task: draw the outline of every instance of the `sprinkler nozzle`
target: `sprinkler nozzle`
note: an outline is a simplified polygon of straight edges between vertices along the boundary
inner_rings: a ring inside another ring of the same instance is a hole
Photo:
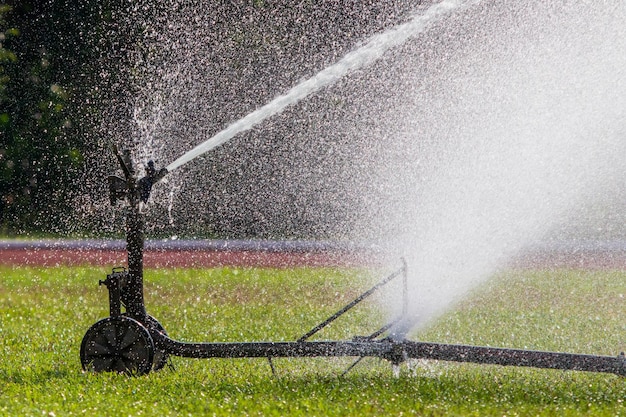
[[[161,180],[169,171],[165,168],[161,168],[158,172],[154,166],[154,162],[150,160],[147,165],[146,170],[146,176],[140,179],[137,184],[137,187],[140,199],[143,203],[147,202],[150,196],[152,185]]]
[[[153,184],[161,180],[169,171],[164,167],[157,172],[154,163],[151,159],[145,168],[146,176],[140,179],[135,184],[135,172],[129,150],[124,150],[121,154],[114,145],[113,149],[122,169],[124,173],[125,179],[115,176],[108,176],[109,190],[109,195],[112,206],[119,200],[123,200],[130,197],[130,201],[137,201],[134,199],[138,196],[141,202],[146,203],[149,198]]]

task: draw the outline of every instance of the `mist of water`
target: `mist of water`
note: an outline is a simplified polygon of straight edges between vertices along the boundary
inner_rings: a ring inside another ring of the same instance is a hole
[[[625,174],[621,160],[626,153],[626,5],[617,2],[493,3],[466,13],[459,28],[446,32],[454,36],[441,45],[448,53],[432,57],[428,67],[439,71],[424,84],[423,79],[410,77],[405,82],[415,88],[389,117],[398,126],[388,142],[394,149],[378,167],[379,191],[389,199],[376,204],[377,212],[389,213],[377,227],[387,233],[393,251],[406,255],[411,272],[411,326],[427,323],[529,246],[548,238],[555,239],[567,224],[581,222],[586,207],[624,195]]]
[[[169,155],[182,144],[191,150],[167,166],[171,172],[197,157],[202,168],[174,184],[185,191],[168,190],[167,213],[172,221],[187,215],[196,222],[204,210],[219,212],[216,218],[254,216],[261,223],[276,213],[284,214],[274,224],[324,213],[319,204],[345,202],[351,210],[350,234],[338,233],[355,240],[371,240],[383,244],[394,257],[405,256],[410,272],[411,320],[398,333],[430,321],[492,275],[525,248],[584,222],[591,209],[601,219],[617,211],[626,186],[626,176],[620,164],[626,149],[626,3],[618,1],[512,1],[444,2],[424,10],[406,23],[383,32],[316,75],[235,122],[206,141],[217,122],[205,123],[217,87],[208,85],[205,68],[219,52],[203,51],[197,40],[208,30],[198,22],[198,33],[186,33],[188,22],[163,24],[182,39],[168,39],[177,55],[162,72],[166,75],[148,85],[144,110],[136,113],[143,143],[142,156]],[[208,180],[227,170],[229,188],[220,198],[211,200],[204,194]],[[247,149],[238,142],[200,163],[201,155],[247,130],[242,142],[253,143]],[[188,201],[194,208],[183,214],[179,197],[199,193]],[[258,145],[263,150],[245,163],[246,151]],[[220,211],[220,199],[236,209]],[[346,182],[337,191],[325,192],[327,188]],[[253,168],[253,179],[240,173]],[[236,97],[249,100],[251,94],[243,93]],[[249,129],[263,121],[256,133]]]

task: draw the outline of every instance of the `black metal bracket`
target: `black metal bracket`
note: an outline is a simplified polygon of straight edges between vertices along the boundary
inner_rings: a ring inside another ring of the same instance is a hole
[[[109,292],[109,296],[110,316],[114,317],[122,315],[122,306],[124,303],[124,295],[125,289],[128,279],[128,271],[122,267],[115,267],[110,275],[109,274],[105,280],[99,280],[99,285],[105,285]]]

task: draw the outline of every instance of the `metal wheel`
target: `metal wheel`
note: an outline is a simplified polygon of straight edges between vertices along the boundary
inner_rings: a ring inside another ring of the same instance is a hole
[[[124,316],[118,316],[102,319],[89,328],[84,337],[81,344],[80,355],[83,370],[94,372],[115,372],[133,375],[141,375],[149,373],[152,368],[154,356],[154,344],[149,332],[142,324],[131,318]]]

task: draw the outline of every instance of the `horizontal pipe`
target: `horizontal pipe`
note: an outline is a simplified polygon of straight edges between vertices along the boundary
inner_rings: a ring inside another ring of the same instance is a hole
[[[622,353],[617,357],[540,351],[460,345],[453,345],[404,341],[402,349],[407,358],[419,358],[449,361],[499,365],[582,371],[614,373],[626,377],[626,358]]]
[[[312,357],[325,356],[329,357],[350,356],[358,356],[385,357],[392,349],[392,342],[386,341],[360,342],[342,341],[287,342],[256,342],[194,343],[188,343],[176,341],[161,335],[153,339],[157,347],[165,350],[168,354],[190,358],[229,358],[282,357]]]
[[[602,356],[501,348],[406,341],[395,342],[387,339],[383,340],[291,342],[263,342],[191,343],[179,342],[159,333],[153,335],[156,345],[170,354],[190,358],[244,358],[336,356],[375,357],[386,359],[394,363],[400,363],[407,359],[431,359],[455,362],[464,362],[508,366],[520,366],[538,368],[593,372],[603,372],[626,376],[626,358],[622,353],[618,356]]]
[[[342,356],[363,357],[379,357],[397,364],[407,359],[427,359],[471,363],[581,371],[611,373],[626,377],[626,357],[622,354],[616,357],[500,348],[407,341],[375,340],[343,341],[248,342],[208,343],[189,343],[176,341],[156,332],[153,336],[156,346],[172,355],[193,358],[233,358],[284,357],[338,357]]]

